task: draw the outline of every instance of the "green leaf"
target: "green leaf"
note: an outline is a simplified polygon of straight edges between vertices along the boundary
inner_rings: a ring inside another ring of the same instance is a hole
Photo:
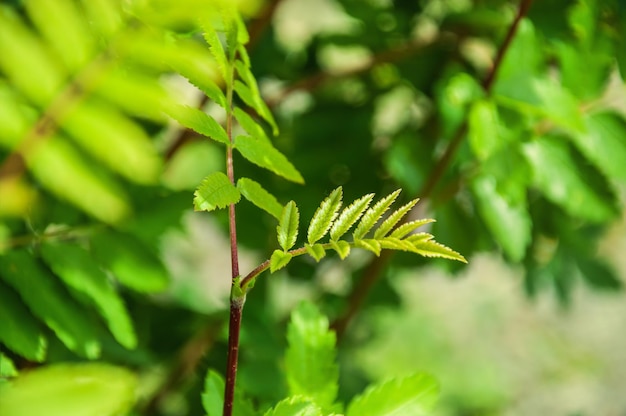
[[[283,210],[283,206],[277,201],[275,197],[264,189],[260,184],[253,180],[248,178],[240,178],[237,182],[237,188],[244,197],[258,207],[269,213],[277,219],[281,219],[281,214]]]
[[[382,248],[380,243],[379,240],[373,239],[355,239],[354,242],[356,247],[365,249],[372,252],[377,256],[379,256]]]
[[[321,244],[305,244],[305,248],[308,254],[311,256],[318,262],[326,255],[326,252],[324,248]]]
[[[587,130],[583,119],[579,101],[566,89],[560,84],[555,81],[546,79],[535,79],[532,84],[534,90],[540,101],[541,109],[548,118],[559,127],[573,134],[583,133]]]
[[[204,74],[199,74],[186,68],[184,65],[179,65],[173,64],[174,69],[188,80],[192,84],[202,91],[208,98],[226,110],[227,105],[226,98],[221,88],[217,84],[216,82]]]
[[[390,207],[401,192],[400,188],[391,194],[380,200],[372,207],[367,210],[354,232],[353,236],[355,240],[362,239]]]
[[[212,25],[207,25],[203,27],[204,31],[204,37],[206,41],[210,47],[210,51],[214,58],[217,63],[222,75],[223,79],[228,83],[230,79],[228,75],[230,66],[228,62],[224,48],[218,36],[217,32],[213,29]]]
[[[66,293],[57,281],[46,270],[42,268],[30,254],[23,250],[12,250],[0,257],[0,276],[19,293],[22,299],[32,312],[36,316],[52,329],[60,340],[71,350],[82,356],[93,359],[100,355],[100,345],[96,335],[93,323],[86,317],[84,312]]]
[[[473,152],[479,160],[486,160],[498,149],[501,143],[499,139],[499,122],[497,109],[493,101],[487,100],[477,100],[471,107],[468,118],[468,139]]]
[[[484,175],[474,178],[472,189],[477,200],[477,204],[482,217],[491,232],[509,258],[516,263],[524,258],[526,249],[532,238],[532,221],[526,206],[525,199],[520,201],[512,201],[498,192],[494,177]]]
[[[602,172],[609,178],[615,178],[624,181],[626,181],[626,142],[626,124],[623,120],[619,119],[617,115],[609,113],[598,113],[587,116],[585,120],[587,127],[587,134],[572,135],[573,141],[581,152]]]
[[[388,416],[392,415],[413,416],[428,415],[439,397],[439,386],[435,379],[425,374],[418,374],[408,377],[390,380],[376,386],[368,387],[364,393],[353,400],[348,407],[346,416]]]
[[[416,252],[414,245],[410,242],[406,240],[403,240],[399,238],[391,237],[385,237],[384,239],[378,240],[382,249],[387,249],[403,251],[412,252]]]
[[[293,247],[297,239],[299,224],[299,211],[294,201],[290,201],[283,209],[279,224],[277,228],[278,241],[283,250],[287,251]]]
[[[128,414],[136,399],[137,380],[134,374],[123,368],[101,363],[82,363],[80,364],[58,364],[32,369],[10,382],[0,387],[0,414],[15,416],[31,416],[35,415],[58,416],[112,416]]]
[[[224,208],[231,204],[235,204],[240,201],[241,195],[238,189],[232,184],[227,176],[221,172],[214,172],[203,179],[197,190],[194,192],[194,209],[197,211],[211,211],[217,208]]]
[[[182,125],[216,141],[230,146],[230,142],[227,134],[223,127],[210,116],[198,109],[182,105],[169,106],[168,114]]]
[[[223,377],[214,370],[209,369],[205,378],[204,389],[201,397],[203,406],[207,416],[222,416],[223,409],[225,384]],[[253,408],[251,403],[243,397],[240,390],[236,388],[233,404],[233,416],[255,416],[258,414]]]
[[[17,369],[13,361],[8,357],[2,353],[0,353],[0,383],[1,385],[4,379],[8,378],[17,377],[18,373]]]
[[[293,257],[291,253],[282,251],[277,249],[273,253],[270,259],[270,268],[271,274],[283,268],[290,262]]]
[[[613,211],[608,203],[601,199],[589,185],[581,174],[572,157],[566,143],[559,139],[546,136],[524,145],[524,153],[532,169],[534,185],[550,200],[556,204],[561,206],[572,215],[592,221],[603,221],[614,216]]]
[[[331,240],[335,241],[345,234],[362,215],[369,205],[375,194],[368,194],[356,200],[342,211],[338,218],[333,224],[330,230]]]
[[[238,136],[235,140],[235,147],[241,154],[244,157],[251,162],[263,168],[267,169],[284,178],[303,185],[304,181],[301,175],[288,159],[268,142],[261,139],[254,138],[249,136]]]
[[[248,114],[244,111],[238,107],[235,107],[233,111],[235,118],[242,128],[251,136],[255,138],[263,141],[270,142],[270,140],[261,126]]]
[[[321,409],[305,397],[299,396],[293,396],[282,400],[275,406],[263,414],[265,416],[323,416],[322,409]]]
[[[137,238],[131,235],[108,230],[94,234],[90,242],[94,257],[105,269],[110,270],[116,279],[123,285],[136,291],[148,293],[160,292],[167,288],[169,281],[168,273],[160,259]]]
[[[423,226],[427,224],[435,222],[435,219],[421,219],[406,223],[402,225],[396,229],[391,233],[390,237],[395,238],[401,239],[403,238],[418,228]]]
[[[351,250],[351,247],[349,243],[345,241],[341,240],[337,241],[331,240],[330,244],[333,249],[337,252],[342,260],[346,258],[349,254]]]
[[[420,199],[414,199],[400,208],[394,212],[386,219],[374,233],[374,239],[379,239],[385,237],[392,229],[413,207]]]
[[[334,332],[329,329],[328,319],[311,303],[303,302],[292,312],[291,318],[287,331],[288,346],[285,359],[285,369],[290,395],[302,395],[326,410],[330,408],[336,399],[338,390],[338,368],[336,364],[336,353],[335,349],[336,337]]]
[[[41,250],[43,258],[50,267],[66,284],[77,292],[86,296],[91,304],[95,306],[101,315],[105,319],[112,334],[119,343],[130,350],[137,346],[137,340],[130,317],[121,297],[117,293],[104,271],[100,269],[86,250],[75,244],[43,244]]]
[[[321,409],[305,397],[299,396],[295,396],[281,400],[276,406],[264,413],[264,416],[323,416],[324,414]]]
[[[462,255],[451,249],[441,244],[431,240],[421,240],[423,241],[411,242],[415,248],[415,252],[425,257],[439,258],[443,258],[460,261],[467,264],[467,261]],[[407,241],[406,239],[403,241]]]
[[[42,362],[45,357],[47,345],[47,341],[38,323],[16,295],[2,284],[0,284],[0,322],[2,322],[2,330],[0,330],[0,342],[13,351],[23,357],[35,362]],[[0,355],[0,360],[4,359]]]
[[[316,211],[308,227],[307,238],[309,244],[312,244],[324,237],[331,227],[332,223],[336,217],[339,210],[342,204],[342,188],[338,187],[325,199],[322,202]]]
[[[421,233],[416,233],[409,236],[404,239],[404,241],[407,241],[412,243],[416,243],[424,241],[432,240],[434,237],[432,234],[423,232]]]
[[[272,127],[272,131],[274,135],[278,135],[279,129],[271,112],[261,97],[258,91],[254,92],[247,86],[239,80],[235,80],[234,89],[238,95],[246,104],[252,108]]]

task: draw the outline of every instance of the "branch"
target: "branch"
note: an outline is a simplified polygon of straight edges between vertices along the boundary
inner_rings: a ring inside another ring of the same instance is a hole
[[[392,257],[392,253],[390,252],[373,259],[366,268],[361,279],[348,299],[348,307],[344,314],[335,320],[331,326],[337,332],[337,338],[341,339],[348,325],[360,309],[368,294],[380,277],[381,273]],[[467,119],[462,125],[458,128],[448,146],[438,161],[418,194],[423,199],[430,198],[452,161],[461,143],[466,136],[467,126]],[[520,22],[527,14],[533,0],[521,0],[516,16],[507,33],[503,42],[497,52],[493,65],[482,83],[483,88],[488,95],[491,91],[498,71],[505,55],[514,37]]]

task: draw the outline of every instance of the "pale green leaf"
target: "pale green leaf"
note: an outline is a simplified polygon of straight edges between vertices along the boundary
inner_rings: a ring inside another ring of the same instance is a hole
[[[93,322],[88,319],[84,312],[67,294],[57,280],[33,258],[30,254],[23,250],[11,250],[0,257],[0,276],[19,293],[22,299],[36,317],[40,319],[53,330],[59,339],[71,350],[82,356],[93,359],[100,355],[100,346]]]
[[[281,214],[283,210],[283,206],[277,201],[275,197],[263,188],[260,184],[253,180],[248,178],[240,178],[237,182],[237,188],[244,197],[258,207],[269,213],[277,219],[281,219]]]
[[[285,369],[290,395],[302,395],[326,410],[330,408],[336,399],[338,390],[338,371],[335,348],[336,338],[335,333],[329,329],[328,319],[311,303],[303,301],[292,313],[291,318],[287,331],[288,346],[285,359]]]
[[[101,363],[82,363],[78,364],[57,364],[31,369],[0,388],[0,414],[14,416],[32,416],[36,415],[55,416],[111,416],[128,414],[136,399],[137,379],[133,373],[123,368]]]
[[[270,259],[270,268],[271,274],[283,268],[290,262],[293,257],[291,253],[283,251],[277,249],[273,253]]]
[[[86,16],[89,21],[91,26],[105,39],[110,37],[117,33],[120,27],[124,22],[122,12],[123,3],[114,1],[102,0],[81,0],[81,4],[86,13]]]
[[[196,211],[211,211],[217,208],[224,208],[232,204],[239,202],[241,195],[238,189],[232,184],[227,176],[221,172],[215,172],[205,177],[194,194],[194,207]]]
[[[239,56],[242,61],[247,67],[251,67],[251,63],[249,55],[247,50],[244,44],[240,43],[237,50]],[[245,30],[245,25],[243,25],[243,26]]]
[[[235,107],[233,113],[237,121],[244,130],[251,136],[255,138],[263,141],[270,142],[270,141],[262,127],[248,114],[239,107]]]
[[[268,410],[263,416],[323,416],[324,414],[320,408],[305,397],[301,396],[296,396],[287,398],[281,401],[274,407]]]
[[[207,74],[202,74],[194,71],[194,68],[190,68],[182,64],[173,64],[174,68],[192,84],[198,88],[211,100],[221,107],[225,109],[227,106],[226,98],[222,90],[218,85],[215,80],[211,79]]]
[[[299,228],[299,211],[294,201],[290,201],[283,209],[279,224],[277,228],[278,241],[281,247],[286,251],[292,248],[296,242]]]
[[[89,253],[84,249],[76,244],[60,244],[48,243],[41,246],[42,257],[54,273],[62,279],[70,288],[83,295],[94,305],[100,314],[105,320],[112,334],[119,343],[129,349],[136,348],[137,340],[130,317],[122,299],[115,290],[104,271],[94,261]]]
[[[443,258],[460,261],[467,264],[467,261],[462,255],[455,251],[443,245],[432,240],[428,239],[429,240],[424,240],[415,242],[411,242],[415,248],[415,252],[425,257],[439,258]],[[403,240],[407,242],[407,239]]]
[[[472,188],[476,197],[479,210],[484,221],[489,229],[510,259],[515,262],[521,261],[525,255],[526,249],[532,238],[531,219],[524,200],[514,202],[501,195],[496,188],[495,178],[488,176],[478,176],[473,182]]]
[[[305,248],[307,253],[311,256],[318,262],[326,255],[326,252],[324,248],[321,244],[305,244]]]
[[[373,207],[369,208],[363,216],[353,234],[354,240],[362,239],[377,222],[389,208],[397,198],[401,191],[400,188],[389,195],[377,202]]]
[[[330,244],[333,249],[337,252],[342,260],[346,258],[349,254],[351,250],[351,245],[347,242],[342,240],[336,241],[331,240]]]
[[[374,234],[374,239],[379,239],[385,237],[392,229],[413,207],[420,199],[414,199],[397,210],[390,215],[378,228]]]
[[[229,71],[229,65],[224,48],[220,39],[217,33],[213,27],[209,25],[204,27],[204,37],[208,44],[209,44],[211,53],[217,63],[222,75],[223,79],[228,83],[230,78],[228,75]]]
[[[385,237],[384,239],[378,240],[380,244],[382,249],[387,249],[403,251],[410,252],[415,252],[415,246],[410,242],[399,238],[391,237]]]
[[[331,240],[335,241],[345,234],[362,215],[363,213],[368,207],[375,194],[368,194],[356,200],[343,210],[337,219],[333,224],[330,230]]]
[[[572,139],[580,151],[602,171],[608,177],[626,181],[626,133],[626,123],[615,114],[607,113],[600,113],[586,116],[587,134],[573,135]]]
[[[489,100],[477,100],[470,108],[468,119],[468,140],[474,154],[480,160],[486,160],[497,150],[502,142],[498,134],[499,126],[498,112],[495,104]]]
[[[400,226],[391,233],[390,237],[402,239],[403,238],[418,228],[423,226],[427,224],[435,222],[435,219],[421,219],[406,223]]]
[[[380,243],[379,240],[373,239],[355,239],[354,243],[356,247],[365,249],[372,252],[377,256],[379,256],[382,248]]]
[[[19,299],[17,295],[0,283],[0,322],[2,322],[2,330],[0,330],[0,342],[11,350],[23,357],[35,362],[42,362],[45,357],[47,346],[47,341],[38,323]]]
[[[423,232],[421,233],[416,233],[409,236],[404,239],[404,241],[407,241],[412,243],[416,243],[424,241],[432,240],[434,237],[432,234]]]
[[[549,200],[562,207],[572,215],[594,221],[603,221],[615,215],[608,203],[599,197],[581,174],[574,161],[566,144],[559,139],[546,136],[524,145],[524,153],[533,171],[533,183]]]
[[[235,140],[235,147],[245,158],[251,162],[291,181],[302,184],[304,181],[301,175],[288,159],[268,142],[261,139],[254,138],[249,136],[238,136]]]
[[[423,416],[429,414],[439,397],[439,385],[433,377],[425,374],[417,374],[412,376],[390,380],[375,386],[368,387],[364,393],[356,397],[349,405],[345,416],[389,416],[393,415],[404,416]]]
[[[229,145],[230,141],[226,132],[223,127],[210,116],[199,109],[181,105],[174,106],[170,106],[168,110],[168,114],[182,125],[216,141],[222,143]]]
[[[130,209],[127,196],[123,192],[114,182],[103,173],[96,173],[93,168],[85,158],[63,139],[59,137],[51,137],[46,140],[40,141],[26,156],[27,163],[32,173],[43,187],[100,220],[109,223],[116,223],[128,216]]]
[[[75,2],[71,0],[39,0],[24,2],[28,14],[35,26],[45,39],[47,43],[61,59],[66,67],[73,71],[77,71],[90,61],[95,53],[95,40],[88,26],[88,22],[77,7]]]
[[[309,224],[307,235],[307,241],[311,244],[316,242],[326,235],[335,219],[342,204],[342,187],[338,187],[326,198],[322,202],[315,212]]]
[[[109,230],[95,233],[91,239],[91,247],[94,257],[105,269],[110,270],[119,283],[129,288],[140,292],[151,293],[163,291],[169,284],[168,272],[158,257],[137,238],[131,235]]]
[[[272,127],[272,131],[274,135],[278,135],[278,127],[272,114],[258,91],[252,91],[247,85],[236,79],[234,85],[234,90],[243,101],[252,108]]]

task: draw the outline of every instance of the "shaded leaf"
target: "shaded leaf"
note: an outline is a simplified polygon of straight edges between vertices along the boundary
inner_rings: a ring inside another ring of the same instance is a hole
[[[204,389],[201,396],[204,410],[208,416],[222,416],[224,399],[225,382],[222,376],[214,370],[209,369],[204,381]],[[233,416],[255,416],[258,414],[254,410],[251,403],[247,400],[245,400],[239,389],[236,389],[233,404]]]
[[[332,223],[336,217],[339,210],[342,204],[342,188],[338,187],[326,198],[322,202],[315,212],[308,227],[307,238],[309,244],[312,244],[324,237],[331,227]]]
[[[385,237],[391,230],[413,207],[420,199],[414,199],[397,210],[390,215],[376,230],[374,234],[374,239],[379,239]]]
[[[342,211],[338,218],[333,224],[330,230],[331,240],[335,241],[345,234],[362,215],[363,213],[368,207],[375,194],[368,194],[356,200]]]
[[[299,224],[299,211],[294,201],[290,201],[283,209],[279,224],[277,227],[278,241],[282,249],[286,251],[293,247],[297,239]]]
[[[272,255],[270,259],[270,268],[271,274],[283,268],[290,262],[293,257],[291,253],[279,250],[275,250]]]
[[[372,207],[367,210],[354,232],[353,236],[355,240],[362,239],[391,206],[400,193],[400,188],[391,194],[380,200]]]
[[[254,138],[249,136],[238,136],[235,140],[235,147],[245,158],[251,162],[291,181],[302,184],[304,181],[301,175],[288,159],[268,142],[261,139]]]
[[[236,204],[240,199],[241,195],[238,189],[232,184],[227,176],[221,172],[214,172],[203,179],[203,180],[194,194],[194,207],[196,211],[211,211],[217,208],[224,208],[231,204]]]
[[[391,380],[375,386],[369,387],[364,393],[356,397],[349,405],[345,416],[387,416],[391,415],[414,416],[420,416],[428,414],[438,399],[440,390],[438,384],[434,378],[425,374],[418,374],[412,376]]]
[[[182,125],[216,141],[224,144],[229,145],[230,141],[226,132],[223,127],[210,116],[198,109],[181,105],[170,106],[168,110],[168,114]]]
[[[248,178],[240,178],[237,182],[237,188],[244,197],[258,207],[269,213],[277,219],[281,219],[281,214],[283,210],[283,206],[277,201],[275,197],[264,189],[260,184],[253,180]]]

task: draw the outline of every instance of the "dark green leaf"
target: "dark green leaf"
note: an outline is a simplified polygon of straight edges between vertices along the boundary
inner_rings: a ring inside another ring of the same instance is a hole
[[[488,100],[479,100],[474,103],[470,110],[468,118],[468,139],[473,152],[479,160],[486,160],[496,151],[501,144],[499,133],[499,122],[497,109],[494,103]]]

